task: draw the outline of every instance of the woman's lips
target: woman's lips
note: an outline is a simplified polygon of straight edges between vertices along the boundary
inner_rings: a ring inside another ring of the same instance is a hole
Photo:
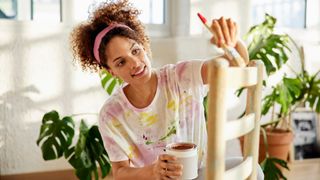
[[[131,76],[134,77],[139,77],[143,75],[144,74],[146,70],[146,66],[143,67],[143,68]]]

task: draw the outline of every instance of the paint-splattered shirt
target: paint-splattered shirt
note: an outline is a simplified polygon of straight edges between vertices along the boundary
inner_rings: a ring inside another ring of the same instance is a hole
[[[130,160],[131,165],[135,167],[142,167],[153,163],[159,154],[165,154],[164,150],[166,145],[173,142],[194,142],[198,147],[199,167],[203,167],[205,163],[207,136],[203,104],[203,99],[206,93],[201,76],[202,61],[183,61],[174,65],[170,64],[156,70],[158,80],[158,84],[156,94],[150,105],[141,109],[136,108],[129,102],[121,88],[109,98],[101,109],[99,123],[99,127],[104,143],[105,148],[111,161],[115,162],[119,161]]]

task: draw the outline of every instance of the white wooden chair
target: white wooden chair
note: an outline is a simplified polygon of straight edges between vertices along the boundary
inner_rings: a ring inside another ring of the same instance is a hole
[[[206,180],[230,180],[234,179],[238,180],[243,179],[257,180],[258,153],[259,145],[260,124],[259,124],[261,108],[261,96],[263,76],[263,71],[264,67],[262,61],[251,61],[247,67],[230,67],[227,61],[221,57],[211,62],[209,69],[209,78],[208,113],[208,141],[206,173]],[[227,122],[226,93],[228,88],[237,89],[241,87],[247,88],[247,94],[246,111],[245,116],[239,119]],[[225,170],[225,155],[226,141],[243,136],[244,135],[244,140],[243,161],[239,164],[231,169]]]

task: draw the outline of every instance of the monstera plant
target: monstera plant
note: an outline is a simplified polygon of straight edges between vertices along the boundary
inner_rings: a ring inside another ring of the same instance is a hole
[[[320,111],[320,83],[319,72],[311,75],[305,70],[303,65],[304,59],[301,50],[293,39],[289,36],[285,34],[278,34],[274,33],[274,27],[276,23],[276,19],[266,13],[264,22],[251,28],[245,38],[252,41],[248,45],[249,56],[250,60],[258,59],[263,61],[266,68],[266,72],[268,77],[273,74],[279,72],[279,70],[285,66],[294,74],[289,76],[285,73],[277,84],[271,87],[271,92],[263,97],[262,106],[262,116],[266,115],[271,110],[272,117],[269,122],[261,126],[262,133],[265,146],[265,158],[261,163],[265,176],[265,180],[286,179],[279,167],[289,169],[287,165],[286,159],[277,158],[268,152],[271,152],[267,136],[269,132],[276,133],[281,132],[288,132],[292,134],[290,119],[290,114],[298,107],[302,105],[308,106],[315,111],[319,113]],[[299,55],[299,62],[295,63],[302,68],[295,72],[292,67],[288,64],[289,58],[289,53],[297,52]],[[276,105],[278,107],[279,111],[274,110]]]
[[[284,34],[278,34],[274,33],[274,30],[277,19],[267,14],[266,13],[264,22],[260,24],[253,26],[246,35],[245,39],[251,42],[248,44],[249,59],[252,60],[259,59],[264,63],[266,70],[267,77],[275,73],[282,68],[283,65],[286,64],[289,58],[287,54],[292,50],[289,47],[289,41],[292,40],[288,35]],[[264,159],[261,163],[261,166],[265,175],[265,180],[273,180],[281,178],[286,179],[279,167],[289,169],[286,161],[282,159],[275,157],[269,155],[268,142],[267,133],[263,126],[261,133],[263,137],[264,143],[264,147],[260,146],[259,151],[259,156],[264,155]],[[267,114],[269,111],[269,106],[280,99],[286,101],[283,96],[283,92],[275,95],[273,99],[269,98],[268,100],[269,95],[263,98],[262,111],[262,116]],[[277,91],[275,87],[272,91]],[[264,81],[264,86],[266,86],[266,82]],[[240,89],[238,96],[241,92]],[[277,87],[281,87],[278,84]],[[266,149],[263,152],[262,149]]]
[[[78,178],[82,180],[91,180],[94,176],[95,180],[99,179],[98,166],[100,167],[101,177],[103,178],[107,176],[111,169],[111,164],[109,160],[107,152],[104,148],[102,139],[97,125],[95,125],[88,127],[84,120],[81,120],[79,130],[79,135],[77,140],[74,140],[75,128],[75,122],[74,117],[81,115],[88,115],[88,113],[84,113],[76,115],[66,116],[61,118],[56,110],[52,110],[44,115],[42,119],[42,123],[39,136],[37,140],[37,145],[41,147],[43,160],[52,160],[64,157],[75,170],[75,173]],[[118,85],[122,83],[122,81],[112,77],[104,68],[99,74],[101,80],[101,84],[105,91],[110,95]],[[71,144],[76,141],[75,145]],[[93,115],[98,116],[98,113]]]
[[[42,124],[40,128],[40,134],[37,140],[37,146],[41,145],[42,155],[44,160],[52,160],[60,158],[63,156],[75,170],[75,173],[78,178],[82,180],[91,180],[93,176],[97,180],[99,176],[98,173],[98,164],[101,171],[101,177],[104,178],[110,171],[111,167],[108,155],[105,150],[103,144],[101,136],[96,125],[94,125],[89,128],[83,120],[81,120],[79,130],[79,136],[77,141],[75,145],[72,145],[73,140],[75,132],[75,124],[73,116],[68,116],[60,118],[57,111],[50,111],[44,115],[42,120]]]

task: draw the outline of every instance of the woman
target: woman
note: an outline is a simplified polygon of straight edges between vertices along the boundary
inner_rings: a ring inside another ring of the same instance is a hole
[[[208,62],[196,61],[186,61],[171,65],[167,65],[159,69],[152,69],[150,62],[151,54],[149,46],[149,40],[145,33],[144,28],[138,18],[139,11],[132,7],[127,1],[107,2],[100,5],[94,12],[87,22],[80,25],[73,30],[71,37],[75,57],[82,64],[83,69],[97,71],[104,68],[115,77],[121,79],[125,82],[124,86],[116,91],[105,103],[100,112],[99,129],[112,165],[113,178],[118,179],[179,179],[183,166],[177,162],[175,156],[165,155],[165,146],[170,143],[179,141],[196,143],[198,147],[199,168],[205,166],[207,137],[203,105],[203,100],[205,93],[204,85],[207,84]],[[213,20],[211,28],[216,34],[211,42],[219,47],[223,43],[235,48],[247,63],[248,57],[246,49],[237,39],[237,24],[230,19],[226,19],[222,18]],[[225,57],[233,66],[233,61]]]

